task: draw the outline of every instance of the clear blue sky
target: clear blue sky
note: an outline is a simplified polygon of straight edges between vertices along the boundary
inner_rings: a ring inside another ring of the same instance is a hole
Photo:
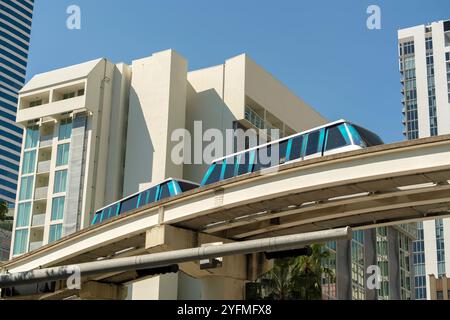
[[[105,57],[115,62],[130,62],[135,59],[147,56],[156,51],[173,48],[188,59],[190,70],[222,63],[225,59],[245,52],[328,119],[333,120],[343,118],[356,122],[377,132],[387,142],[402,140],[400,79],[397,56],[397,29],[440,20],[450,19],[450,0],[348,0],[334,1],[314,0],[271,1],[257,0],[180,0],[176,1],[162,0],[35,0],[35,8],[27,79],[35,74],[101,57]],[[73,3],[81,7],[82,30],[70,30],[66,28],[66,8]],[[381,7],[381,30],[370,30],[366,28],[367,8],[371,3]]]

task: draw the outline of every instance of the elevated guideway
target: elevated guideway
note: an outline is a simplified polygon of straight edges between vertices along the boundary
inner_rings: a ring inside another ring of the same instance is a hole
[[[179,196],[155,203],[80,231],[51,244],[7,262],[3,267],[10,272],[26,271],[42,267],[50,267],[148,253],[151,246],[151,230],[164,226],[196,234],[207,239],[223,239],[228,242],[299,233],[349,226],[357,230],[381,225],[410,222],[450,215],[450,135],[441,136],[391,144],[282,165],[275,171],[264,171],[241,176],[187,192]],[[103,278],[117,279],[117,275],[104,275]]]

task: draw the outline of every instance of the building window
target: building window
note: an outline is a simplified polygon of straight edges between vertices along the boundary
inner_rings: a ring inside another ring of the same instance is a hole
[[[22,173],[23,174],[29,174],[34,172],[35,170],[36,155],[36,151],[34,150],[32,151],[30,151],[24,152],[23,158]]]
[[[61,170],[55,172],[54,191],[52,192],[57,193],[64,192],[66,191],[67,177],[67,170]]]
[[[351,242],[351,251],[352,273],[352,300],[365,300],[365,281],[364,252],[364,231],[354,231],[353,234],[353,238]]]
[[[55,197],[52,202],[51,221],[62,220],[63,218],[64,209],[65,197]]]
[[[426,291],[426,280],[425,263],[424,240],[423,222],[419,222],[417,225],[417,240],[413,242],[413,261],[414,265],[415,287],[415,300],[423,300],[427,298]]]
[[[378,300],[389,300],[389,273],[388,250],[388,234],[387,227],[380,227],[376,229],[376,246],[377,264],[380,269],[381,275],[381,280],[380,289],[378,289]]]
[[[436,219],[435,222],[436,244],[437,261],[438,273],[438,277],[445,275],[445,263],[444,232],[443,220],[441,219]]]
[[[55,224],[50,226],[49,241],[47,242],[51,243],[61,239],[62,235],[62,224]]]
[[[26,202],[28,203],[22,203],[18,205],[18,210],[16,220],[16,228],[24,227],[28,227],[30,224],[31,203],[32,202]]]
[[[14,240],[13,255],[24,254],[27,250],[28,230],[29,229],[23,229],[21,230],[16,230]]]
[[[436,292],[437,300],[443,300],[443,291],[438,291]]]
[[[403,233],[399,233],[399,251],[400,273],[400,280],[401,300],[411,300],[411,276],[410,253],[410,247],[412,244],[410,238]]]
[[[30,109],[32,107],[34,107],[42,105],[42,99],[38,99],[40,100],[31,101],[29,104]]]
[[[57,155],[56,166],[57,166],[68,165],[69,151],[70,144],[68,143],[64,144],[62,144],[58,145],[57,151]]]
[[[62,119],[59,126],[59,140],[62,141],[60,140],[70,139],[72,130],[72,119]]]
[[[29,176],[27,177],[22,177],[21,180],[20,188],[19,199],[20,201],[25,200],[30,200],[32,197],[32,190],[33,186],[34,178],[33,176]]]
[[[69,99],[75,97],[75,92],[71,92],[63,94],[63,100]]]
[[[26,129],[25,142],[25,149],[28,149],[37,147],[38,142],[39,138],[39,126],[35,125],[36,126],[31,126]]]

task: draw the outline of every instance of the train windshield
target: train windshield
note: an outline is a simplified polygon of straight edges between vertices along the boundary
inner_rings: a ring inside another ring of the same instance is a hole
[[[383,144],[383,142],[379,136],[372,132],[359,126],[352,124],[351,126],[355,128],[355,129],[358,133],[363,141],[366,147],[369,147]]]

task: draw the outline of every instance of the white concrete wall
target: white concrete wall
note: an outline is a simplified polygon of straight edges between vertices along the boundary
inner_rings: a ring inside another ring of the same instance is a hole
[[[123,195],[126,196],[139,190],[139,184],[151,182],[157,182],[169,177],[182,177],[183,167],[174,165],[166,155],[170,153],[171,147],[170,138],[173,130],[177,128],[184,128],[185,118],[186,90],[187,62],[173,50],[161,51],[147,58],[133,61],[128,120],[127,141]]]

